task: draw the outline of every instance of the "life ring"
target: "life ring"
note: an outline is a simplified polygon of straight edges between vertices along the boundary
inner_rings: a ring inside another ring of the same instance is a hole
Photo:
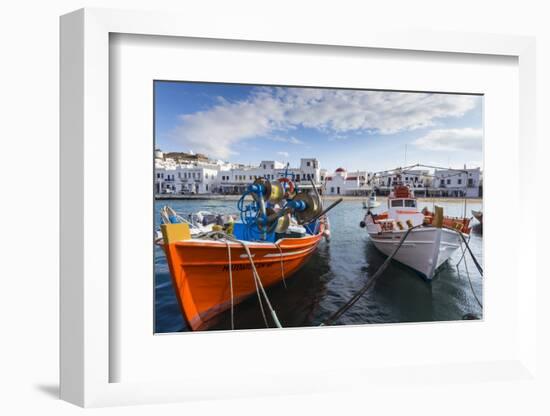
[[[295,192],[295,185],[293,181],[288,178],[284,177],[285,178],[279,178],[278,180],[279,182],[288,184],[288,190],[285,188],[286,193],[289,195],[293,195]]]

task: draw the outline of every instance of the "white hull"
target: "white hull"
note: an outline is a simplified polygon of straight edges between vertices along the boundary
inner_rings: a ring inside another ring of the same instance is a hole
[[[454,231],[442,228],[425,227],[412,230],[394,258],[396,260],[415,270],[424,276],[428,281],[432,279],[438,267],[448,260],[456,249],[460,248],[460,235]],[[369,233],[370,237],[377,249],[387,256],[391,255],[398,245],[402,236],[407,231],[403,230],[380,233]]]

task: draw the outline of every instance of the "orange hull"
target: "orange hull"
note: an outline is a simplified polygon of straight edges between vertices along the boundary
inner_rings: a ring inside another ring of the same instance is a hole
[[[206,329],[215,322],[214,317],[229,309],[231,304],[228,247],[226,241],[213,241],[197,239],[178,241],[164,246],[176,295],[184,317],[189,327],[194,330]],[[278,241],[277,246],[273,243],[247,242],[262,283],[264,287],[271,286],[292,275],[304,264],[315,250],[323,235],[323,228],[322,224],[318,234],[300,238],[286,238]],[[231,265],[233,284],[234,304],[241,302],[256,292],[251,263],[244,249],[240,243],[229,241],[231,253]]]

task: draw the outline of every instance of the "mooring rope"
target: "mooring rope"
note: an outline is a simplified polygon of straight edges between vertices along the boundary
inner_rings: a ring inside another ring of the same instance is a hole
[[[244,249],[251,265],[253,277],[260,306],[261,311],[266,327],[269,327],[261,298],[260,290],[269,309],[274,322],[278,328],[283,328],[274,309],[273,308],[262,283],[251,253],[248,246],[244,242],[233,237],[221,231],[212,231],[203,233],[197,236],[197,238],[206,238],[214,240],[218,240],[222,239],[226,241],[228,240],[234,242],[239,243]]]
[[[324,326],[329,325],[339,318],[353,306],[372,286],[376,280],[380,277],[399,250],[412,230],[424,226],[421,224],[416,226],[409,228],[401,238],[395,250],[386,259],[376,272],[358,292],[354,296],[319,326]]]
[[[467,264],[467,262],[464,258],[464,264],[467,276],[472,293],[480,308],[483,309],[483,306],[481,302],[477,296],[473,287]],[[466,251],[463,246],[462,242],[461,240],[460,244],[463,255],[463,259]],[[456,264],[457,272],[460,277],[460,273],[459,266],[460,262]]]
[[[282,249],[279,244],[275,243],[274,242],[275,247],[277,247],[279,251],[280,255],[280,259],[281,273],[282,281],[285,288],[286,290],[287,288],[284,272],[283,255]]]
[[[469,243],[461,232],[453,228],[449,227],[444,227],[444,228],[457,232],[461,238],[465,245],[478,271],[483,278],[483,269],[482,267],[473,253],[469,245]]]
[[[245,243],[241,242],[244,248],[247,253],[250,260],[253,271],[261,290],[263,294],[264,299],[266,302],[271,313],[273,320],[275,324],[278,328],[283,328],[279,321],[277,316],[270,302],[264,287],[261,281],[260,277],[258,273],[249,248]]]
[[[397,253],[404,243],[411,231],[420,227],[427,227],[423,224],[422,224],[409,228],[402,237],[398,245],[391,255],[387,257],[385,261],[376,272],[358,292],[347,302],[319,326],[329,325],[339,318],[348,310],[371,288],[374,283],[382,274],[386,269],[393,258]],[[483,269],[482,269],[470,248],[469,245],[461,231],[448,227],[442,227],[457,232],[462,239],[461,246],[462,248],[462,241],[464,242],[479,272],[483,277]],[[481,303],[473,293],[481,307]],[[470,279],[470,285],[474,290]]]
[[[231,315],[231,329],[234,330],[234,297],[233,286],[232,269],[231,250],[230,245],[228,240],[227,239],[225,240],[228,252],[228,261],[229,277],[230,293]]]

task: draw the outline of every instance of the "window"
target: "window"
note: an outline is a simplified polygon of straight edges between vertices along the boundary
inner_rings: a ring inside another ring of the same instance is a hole
[[[414,200],[405,200],[405,207],[412,207],[412,208],[416,207],[416,201]]]
[[[206,191],[208,191],[208,184],[206,184]]]
[[[331,187],[331,193],[334,193],[334,187]]]
[[[264,163],[263,168],[264,169],[266,169],[266,165]]]
[[[311,164],[311,162],[309,161],[305,164],[309,167]]]
[[[461,185],[462,183],[462,179],[458,179],[457,181],[458,185]]]
[[[472,178],[469,178],[468,181],[468,186],[473,186],[474,184],[474,182]]]
[[[447,179],[446,184],[447,182],[447,185],[451,184],[451,179]]]
[[[403,207],[403,200],[399,199],[400,200],[392,200],[391,203],[391,207]]]
[[[296,175],[296,182],[300,182],[300,175]]]
[[[205,179],[208,179],[209,178],[208,173],[205,173]]]
[[[274,165],[272,163],[271,165],[271,169],[274,169]]]

